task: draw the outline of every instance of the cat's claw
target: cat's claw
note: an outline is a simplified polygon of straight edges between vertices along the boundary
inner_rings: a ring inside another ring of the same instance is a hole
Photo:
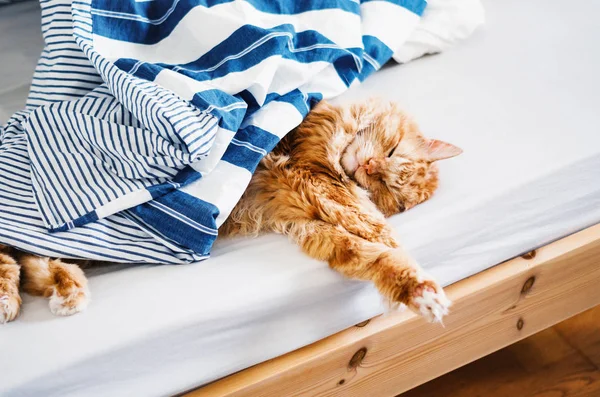
[[[52,313],[58,316],[69,316],[82,311],[86,308],[89,302],[90,293],[86,286],[85,288],[74,288],[66,294],[60,294],[55,288],[49,300],[49,306]]]
[[[412,310],[421,315],[428,321],[434,323],[439,323],[443,325],[443,317],[449,313],[449,308],[451,305],[451,301],[446,296],[442,288],[433,286],[428,284],[421,284],[414,290],[412,299],[409,306]]]
[[[12,298],[7,295],[0,295],[0,325],[11,321],[15,319],[19,312],[19,303],[18,299]]]

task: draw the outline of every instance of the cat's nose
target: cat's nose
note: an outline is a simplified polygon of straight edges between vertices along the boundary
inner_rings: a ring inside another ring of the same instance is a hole
[[[378,161],[374,159],[370,159],[365,165],[364,167],[368,175],[371,175],[375,173],[379,172],[379,165]]]

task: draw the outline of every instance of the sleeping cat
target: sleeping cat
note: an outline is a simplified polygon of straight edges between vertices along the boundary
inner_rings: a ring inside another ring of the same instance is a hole
[[[398,244],[385,218],[408,209],[428,199],[438,186],[438,173],[435,161],[455,156],[462,152],[459,148],[445,142],[424,138],[415,123],[394,104],[373,100],[367,103],[340,107],[322,102],[313,109],[301,125],[287,135],[270,154],[261,161],[244,195],[220,230],[220,236],[255,235],[264,232],[274,232],[287,235],[312,257],[328,262],[331,268],[350,278],[372,281],[390,304],[403,303],[430,321],[439,321],[447,314],[450,303],[440,286],[423,272],[419,266]],[[22,287],[24,292],[49,298],[51,311],[58,315],[70,315],[84,309],[89,299],[86,279],[79,266],[23,253],[0,246],[0,323],[13,320],[19,312],[19,267],[22,271]]]

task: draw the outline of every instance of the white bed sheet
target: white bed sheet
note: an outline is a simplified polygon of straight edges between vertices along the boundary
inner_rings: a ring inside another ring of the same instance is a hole
[[[404,244],[428,270],[446,285],[476,273],[495,264],[600,221],[600,76],[600,55],[595,46],[600,38],[600,28],[595,17],[600,9],[599,2],[583,2],[574,7],[557,0],[485,1],[488,25],[473,38],[446,53],[401,66],[387,67],[344,97],[341,102],[376,94],[400,101],[416,117],[428,135],[454,142],[466,151],[460,157],[440,163],[442,183],[434,199],[391,220],[403,238]],[[43,299],[26,297],[21,318],[0,328],[0,395],[15,396],[158,396],[178,393],[310,343],[382,312],[379,296],[370,285],[342,279],[323,264],[305,257],[282,236],[268,235],[255,240],[241,239],[218,243],[209,262],[186,266],[138,266],[100,270],[89,279],[94,299],[86,312],[69,318],[52,317]]]

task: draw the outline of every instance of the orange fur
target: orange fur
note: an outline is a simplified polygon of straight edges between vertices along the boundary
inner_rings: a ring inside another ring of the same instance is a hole
[[[437,187],[438,173],[434,161],[460,154],[460,150],[453,145],[423,137],[416,124],[392,103],[372,101],[365,104],[338,108],[322,101],[307,117],[302,124],[284,138],[271,154],[262,160],[247,190],[220,231],[221,235],[253,235],[270,231],[288,235],[310,256],[328,262],[331,267],[346,276],[374,282],[383,296],[393,303],[402,302],[431,320],[439,320],[446,313],[449,303],[437,283],[427,277],[413,259],[400,248],[385,217],[401,212],[428,199]],[[19,266],[22,272],[21,286],[26,293],[50,298],[50,307],[55,314],[68,315],[83,310],[89,298],[86,276],[77,265],[24,253],[0,245],[0,322],[11,321],[17,316],[21,302],[19,295]]]
[[[0,253],[0,324],[14,320],[19,313],[21,303],[21,299],[18,292],[20,275],[19,274],[19,267],[11,256],[3,253]],[[0,252],[4,251],[0,249]]]
[[[393,103],[371,101],[365,104],[339,108],[323,102],[316,106],[299,127],[286,136],[273,152],[263,159],[244,195],[220,230],[221,235],[253,235],[270,231],[288,235],[294,241],[310,256],[328,262],[331,267],[348,277],[374,282],[382,295],[390,301],[403,303],[432,320],[439,320],[446,312],[449,304],[438,284],[427,277],[414,260],[399,247],[385,218],[410,208],[428,199],[438,186],[438,171],[433,161],[460,154],[460,149],[446,143],[427,139],[420,132],[416,124]]]
[[[50,299],[50,307],[53,313],[59,315],[70,315],[80,311],[86,307],[89,299],[89,292],[87,288],[87,280],[83,272],[80,267],[74,264],[64,263],[58,259],[53,260],[49,258],[26,254],[23,254],[19,259],[19,264],[21,265],[23,273],[23,280],[22,287],[24,292],[37,296],[41,296]]]
[[[65,263],[60,260],[23,253],[5,246],[0,245],[0,323],[14,320],[19,313],[21,302],[19,291],[20,272],[22,272],[21,286],[24,292],[37,296],[42,296],[49,299],[50,308],[55,315],[69,315],[80,311],[86,306],[89,299],[89,292],[87,288],[87,279],[78,265]],[[82,264],[88,262],[83,260]]]

